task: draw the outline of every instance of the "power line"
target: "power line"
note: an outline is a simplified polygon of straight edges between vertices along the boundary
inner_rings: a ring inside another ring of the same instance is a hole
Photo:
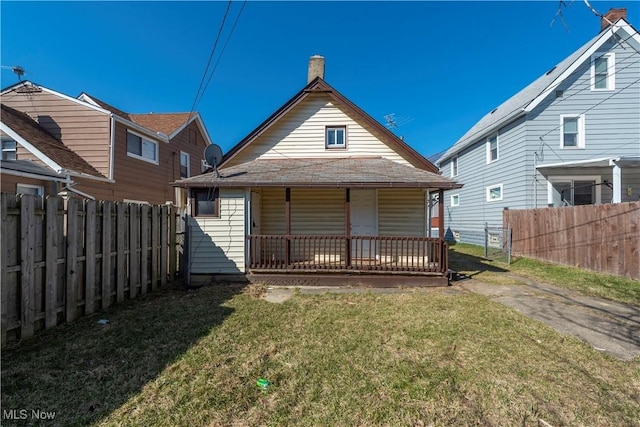
[[[213,59],[215,52],[229,12],[233,0],[229,0],[226,7],[222,20],[220,24],[216,38],[211,50],[207,64],[204,71],[198,88],[188,115],[188,121],[191,117],[192,113],[193,113],[202,89],[205,80],[209,71],[209,68]]]

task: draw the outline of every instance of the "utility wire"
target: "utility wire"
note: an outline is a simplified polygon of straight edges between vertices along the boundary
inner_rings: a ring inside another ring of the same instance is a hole
[[[189,112],[188,121],[195,109],[198,100],[201,94],[201,91],[206,78],[218,44],[222,32],[233,0],[229,0],[227,4],[225,12],[219,27],[217,35],[214,43],[211,50],[207,64],[204,71],[198,88],[193,102]]]
[[[205,86],[200,95],[200,97],[193,108],[195,110],[204,96],[204,95],[213,76],[224,53],[238,22],[241,15],[246,5],[247,0],[245,0],[243,3],[241,8],[233,24],[229,34],[225,42],[214,66],[209,77]]]

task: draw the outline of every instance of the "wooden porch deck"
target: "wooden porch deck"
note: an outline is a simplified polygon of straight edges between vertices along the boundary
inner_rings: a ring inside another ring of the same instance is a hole
[[[396,274],[430,276],[445,276],[448,271],[447,243],[438,239],[422,237],[343,236],[262,235],[247,235],[249,247],[249,270],[254,273],[327,273],[372,274]]]

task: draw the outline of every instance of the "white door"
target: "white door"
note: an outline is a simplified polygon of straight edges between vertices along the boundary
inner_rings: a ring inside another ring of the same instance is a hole
[[[377,236],[377,215],[376,190],[351,190],[350,195],[350,217],[351,227],[350,232],[352,236]],[[361,256],[364,258],[370,258],[375,257],[375,242],[368,239],[356,239],[352,244],[352,257],[357,258]]]

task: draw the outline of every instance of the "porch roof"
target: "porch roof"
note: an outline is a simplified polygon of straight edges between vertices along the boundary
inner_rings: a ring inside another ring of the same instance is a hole
[[[461,188],[462,185],[441,175],[379,157],[361,158],[350,157],[335,159],[320,158],[312,159],[260,159],[219,170],[219,176],[214,172],[204,174],[177,181],[173,185],[184,187],[320,187],[347,188],[417,188],[448,189]]]
[[[554,169],[577,168],[588,168],[611,167],[615,164],[621,167],[640,167],[640,156],[618,156],[616,157],[606,157],[575,161],[571,161],[559,163],[538,165],[536,168],[543,173]]]

